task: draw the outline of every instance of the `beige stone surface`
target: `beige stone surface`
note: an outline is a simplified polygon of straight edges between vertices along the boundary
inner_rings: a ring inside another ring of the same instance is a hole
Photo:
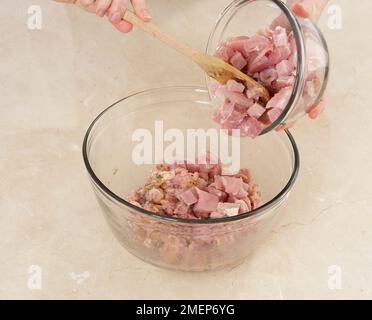
[[[113,102],[131,93],[153,87],[190,84],[203,85],[204,79],[199,69],[174,52],[137,30],[126,36],[118,33],[106,22],[72,7],[47,0],[3,0],[0,4],[1,19],[0,76],[1,109],[0,126],[0,298],[48,298],[76,299],[99,298],[127,299],[152,298],[228,298],[247,299],[269,298],[278,299],[301,298],[372,298],[372,211],[372,124],[372,78],[371,73],[372,57],[372,2],[368,0],[340,0],[331,2],[340,6],[343,14],[342,30],[327,29],[327,13],[322,17],[321,26],[329,43],[332,57],[332,73],[327,96],[327,109],[318,121],[302,120],[293,132],[301,151],[302,163],[300,177],[281,217],[281,224],[251,258],[234,269],[207,273],[183,273],[159,269],[142,262],[125,251],[114,238],[106,224],[92,192],[81,157],[81,144],[86,127],[100,111]],[[228,0],[149,0],[155,21],[162,27],[200,50],[204,49],[209,32],[220,10],[228,4]],[[28,6],[41,5],[43,16],[42,30],[27,29]],[[30,290],[27,285],[28,271],[33,264],[42,269],[42,290]],[[329,288],[330,272],[335,264],[342,272],[342,288],[335,290]],[[81,282],[72,279],[71,272],[79,274],[88,271],[90,275]]]

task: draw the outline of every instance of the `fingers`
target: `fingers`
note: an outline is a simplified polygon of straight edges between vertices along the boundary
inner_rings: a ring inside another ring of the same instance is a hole
[[[329,0],[287,0],[287,6],[292,9],[295,15],[301,18],[310,18],[316,21],[319,19],[322,12]],[[285,28],[290,29],[290,25],[287,18],[282,14],[273,21],[270,28],[274,28],[277,26],[281,26]]]
[[[132,24],[122,20],[126,9],[126,0],[113,0],[111,7],[109,11],[109,20],[120,32],[127,33],[131,31],[133,27]],[[147,21],[151,21],[151,16],[148,9],[145,0],[131,0],[135,12],[142,20]]]
[[[113,0],[110,8],[108,12],[108,17],[109,21],[113,24],[116,29],[123,33],[127,33],[131,31],[133,27],[132,24],[129,23],[123,20],[123,17],[126,9],[126,5],[127,1],[125,0]]]
[[[86,7],[87,7],[95,3],[95,0],[80,0],[78,1],[77,1],[81,6]]]
[[[93,13],[97,12],[96,11],[96,5],[95,0],[79,0],[75,2],[75,4],[87,11]]]
[[[113,0],[111,6],[108,11],[108,18],[111,23],[116,24],[120,22],[123,18],[126,7],[126,0]]]
[[[286,129],[292,128],[293,126],[293,124],[281,124],[283,125],[279,125],[275,130],[278,132],[282,131]]]
[[[316,119],[324,110],[326,105],[324,99],[322,99],[318,105],[313,108],[313,109],[308,112],[308,115],[310,119]]]
[[[149,10],[146,4],[145,0],[131,0],[134,10],[137,16],[141,18],[143,20],[149,22],[152,18],[150,14]]]
[[[302,18],[310,18],[314,20],[318,20],[324,8],[327,4],[328,0],[298,0],[293,3],[291,8],[296,15]]]
[[[105,16],[107,12],[111,5],[112,1],[113,0],[96,0],[96,15],[100,17],[101,17]]]
[[[326,105],[324,99],[321,99],[320,103],[308,112],[308,114],[309,118],[314,120],[315,119],[324,111]],[[292,124],[283,124],[278,126],[275,130],[279,132],[293,127],[294,123],[290,123]]]
[[[132,24],[129,23],[123,20],[118,23],[113,24],[115,28],[119,31],[123,33],[127,33],[131,31],[133,28]]]
[[[288,30],[290,30],[290,25],[287,18],[283,15],[281,15],[275,19],[274,20],[271,24],[270,27],[271,29],[275,29],[278,26],[280,26],[287,29]]]
[[[75,0],[54,0],[54,1],[64,3],[73,4],[77,1]]]
[[[292,5],[292,9],[295,14],[299,17],[304,18],[309,18],[315,15],[315,5],[314,1],[301,1],[303,2],[298,1],[300,2],[296,2]]]
[[[129,23],[123,20],[123,17],[127,6],[127,0],[56,0],[61,2],[65,2],[69,1],[74,3],[86,10],[93,13],[100,17],[107,15],[110,22],[121,32],[126,33],[132,30],[133,26]],[[145,0],[131,0],[136,15],[140,17],[143,21],[149,21],[153,18],[151,16]]]

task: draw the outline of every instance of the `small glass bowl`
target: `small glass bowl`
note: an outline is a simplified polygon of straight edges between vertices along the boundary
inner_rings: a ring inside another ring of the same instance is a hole
[[[295,182],[299,168],[299,154],[294,140],[288,131],[268,134],[257,139],[240,139],[240,162],[242,167],[251,169],[254,178],[261,189],[263,204],[260,208],[237,216],[219,219],[197,220],[174,218],[154,213],[135,206],[126,200],[133,191],[143,185],[153,165],[136,165],[132,159],[132,151],[137,142],[133,142],[132,135],[139,127],[153,132],[155,121],[163,120],[165,130],[169,128],[177,128],[183,132],[191,128],[219,128],[211,119],[212,108],[207,89],[195,87],[170,87],[142,92],[122,99],[105,110],[93,121],[86,134],[83,145],[83,157],[95,193],[109,226],[119,241],[127,250],[143,260],[158,266],[187,271],[202,271],[236,265],[249,255],[273,228],[274,218],[285,202]],[[151,150],[155,152],[155,142]]]
[[[323,95],[327,85],[329,72],[329,56],[327,44],[319,28],[309,19],[300,18],[295,16],[281,0],[235,0],[227,7],[223,11],[220,15],[210,35],[207,46],[207,54],[214,55],[217,49],[223,41],[239,36],[249,36],[254,35],[257,31],[270,27],[273,21],[278,21],[277,18],[281,17],[281,26],[286,27],[289,32],[293,31],[297,49],[297,69],[292,93],[287,105],[277,120],[268,126],[264,126],[261,135],[271,131],[281,125],[293,125],[298,119],[302,117],[318,104]],[[210,96],[213,98],[211,82],[210,78],[207,78],[207,86],[210,92]],[[308,86],[308,81],[317,78],[315,86]]]

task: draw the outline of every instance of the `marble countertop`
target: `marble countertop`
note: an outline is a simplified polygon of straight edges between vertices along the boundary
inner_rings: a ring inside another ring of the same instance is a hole
[[[113,102],[129,94],[153,87],[190,84],[203,85],[204,78],[199,69],[174,52],[137,30],[126,36],[117,32],[105,21],[71,7],[48,0],[7,0],[0,3],[1,18],[0,77],[1,106],[0,127],[0,251],[2,259],[0,266],[0,298],[60,298],[64,299],[107,298],[119,299],[162,298],[174,299],[225,298],[239,299],[260,298],[286,299],[293,298],[372,298],[372,211],[372,141],[372,86],[371,65],[372,35],[371,0],[359,0],[357,6],[350,0],[331,1],[342,10],[343,28],[334,30],[327,27],[327,11],[320,24],[328,41],[332,58],[332,71],[327,97],[327,109],[316,122],[303,119],[292,132],[300,148],[302,163],[300,177],[281,217],[281,224],[249,260],[231,270],[203,273],[183,273],[160,269],[142,262],[125,251],[115,239],[106,224],[93,194],[81,156],[81,144],[86,128],[98,113]],[[162,27],[202,51],[216,17],[229,0],[149,0],[154,18]],[[32,4],[42,7],[42,30],[30,30],[27,25],[28,9]],[[41,271],[42,283],[32,283],[32,275]],[[141,63],[141,71],[134,66]]]

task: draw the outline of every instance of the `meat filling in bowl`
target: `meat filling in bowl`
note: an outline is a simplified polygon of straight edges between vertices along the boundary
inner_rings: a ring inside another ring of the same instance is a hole
[[[194,219],[201,219],[220,218],[238,215],[258,208],[261,204],[261,197],[259,189],[248,169],[241,169],[237,174],[228,174],[222,170],[220,161],[208,153],[206,156],[201,157],[197,163],[192,163],[184,161],[171,164],[162,163],[157,165],[152,171],[144,186],[135,191],[128,199],[131,203],[150,211],[174,217]]]

